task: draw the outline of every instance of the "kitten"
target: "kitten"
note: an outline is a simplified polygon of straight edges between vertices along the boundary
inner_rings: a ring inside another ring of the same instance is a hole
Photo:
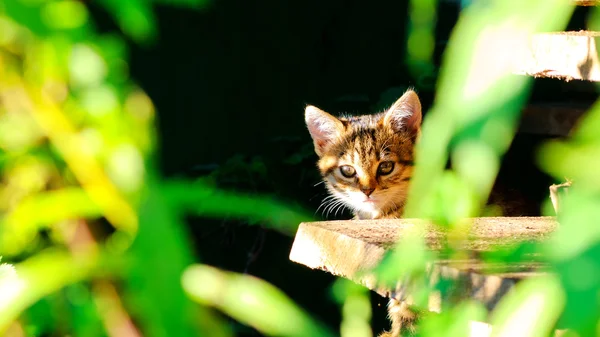
[[[419,136],[422,117],[420,100],[414,91],[408,90],[387,111],[377,114],[352,117],[335,117],[314,106],[307,106],[305,112],[305,120],[314,144],[315,151],[319,157],[318,167],[334,202],[342,203],[353,211],[356,219],[400,218],[403,213],[413,168],[414,146]],[[399,336],[401,330],[414,328],[415,315],[406,304],[392,299],[389,303],[388,310],[392,323],[392,331],[379,336]]]
[[[307,106],[305,112],[306,123],[314,143],[315,151],[319,157],[318,166],[327,187],[333,197],[352,210],[357,219],[397,218],[402,216],[413,168],[414,145],[420,133],[421,115],[421,105],[417,94],[410,89],[386,111],[379,114],[337,118],[313,106]]]

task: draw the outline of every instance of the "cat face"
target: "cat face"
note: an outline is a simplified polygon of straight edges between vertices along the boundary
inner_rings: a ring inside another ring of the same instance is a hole
[[[321,174],[331,195],[324,200],[332,210],[342,204],[351,209],[361,219],[388,217],[400,217],[404,206],[413,167],[413,149],[420,132],[421,116],[421,105],[418,97],[414,91],[408,91],[386,111],[378,114],[352,117],[335,117],[313,106],[308,106],[305,111],[306,123],[314,143],[315,151],[320,158],[318,164]]]

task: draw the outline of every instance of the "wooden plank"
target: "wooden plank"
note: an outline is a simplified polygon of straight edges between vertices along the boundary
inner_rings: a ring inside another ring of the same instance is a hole
[[[312,268],[326,271],[335,275],[345,277],[365,286],[383,296],[403,300],[410,300],[410,290],[400,281],[393,286],[381,285],[369,270],[379,263],[388,249],[418,226],[425,226],[424,237],[429,249],[436,250],[440,249],[445,235],[441,230],[420,220],[410,219],[398,219],[396,220],[355,220],[302,223],[299,227],[290,254],[290,260]],[[479,252],[488,250],[493,246],[504,246],[520,242],[544,240],[553,232],[557,225],[554,217],[496,217],[472,219],[472,226],[467,239],[462,244],[462,248],[472,253],[465,260],[439,260],[429,266],[430,280],[432,284],[441,279],[456,280],[458,285],[449,298],[468,297],[481,302],[491,311],[499,300],[518,281],[526,277],[534,277],[544,273],[543,266],[535,262],[495,265],[485,264],[475,258]],[[429,310],[439,312],[443,300],[439,293],[430,298]]]
[[[575,127],[580,119],[590,108],[592,104],[579,104],[575,105],[571,104],[554,104],[539,104],[529,105],[524,108],[521,118],[518,132],[524,134],[530,134],[566,137]]]
[[[541,77],[559,78],[567,81],[577,79],[596,82],[600,80],[600,64],[597,49],[600,32],[592,31],[571,31],[567,32],[548,33],[536,34],[530,37],[528,51],[520,55],[514,72],[518,74]]]

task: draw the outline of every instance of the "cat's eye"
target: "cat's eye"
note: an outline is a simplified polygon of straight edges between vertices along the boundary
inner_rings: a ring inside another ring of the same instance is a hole
[[[344,165],[339,168],[342,175],[347,178],[351,178],[356,175],[356,171],[352,166],[346,165]]]
[[[377,171],[378,175],[387,175],[391,173],[393,171],[394,167],[394,162],[390,161],[386,161],[381,163],[380,164]]]

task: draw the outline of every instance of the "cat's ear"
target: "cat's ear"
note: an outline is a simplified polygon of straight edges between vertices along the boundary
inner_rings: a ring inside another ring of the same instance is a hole
[[[325,148],[341,135],[344,129],[344,125],[340,120],[324,111],[314,106],[308,105],[305,110],[305,120],[310,134],[314,142],[315,152],[320,156],[322,155]]]
[[[417,137],[420,133],[421,122],[422,118],[421,105],[420,101],[416,93],[412,90],[409,90],[401,96],[386,112],[384,118],[384,124],[392,128],[396,132],[407,132]]]

